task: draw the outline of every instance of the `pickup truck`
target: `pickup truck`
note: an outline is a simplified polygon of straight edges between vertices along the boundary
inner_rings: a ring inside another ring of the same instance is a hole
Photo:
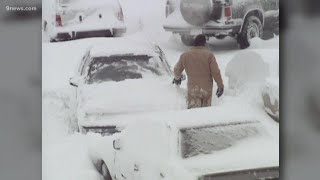
[[[190,46],[193,44],[194,37],[199,34],[204,34],[207,38],[211,37],[215,37],[218,39],[222,39],[228,36],[235,37],[242,50],[250,46],[250,39],[257,37],[262,37],[264,29],[276,29],[275,33],[277,34],[279,30],[279,0],[196,0],[198,1],[190,0],[168,0],[166,6],[166,20],[163,26],[165,30],[180,35],[182,41],[185,45]]]

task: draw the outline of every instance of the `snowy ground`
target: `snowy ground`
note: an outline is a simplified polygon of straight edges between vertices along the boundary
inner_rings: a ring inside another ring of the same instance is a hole
[[[82,135],[75,132],[77,128],[75,122],[74,109],[72,104],[74,96],[74,88],[70,86],[68,80],[73,74],[77,64],[84,54],[88,47],[98,42],[104,41],[104,38],[99,38],[83,39],[74,41],[55,43],[48,43],[46,35],[43,33],[42,58],[43,112],[43,179],[48,180],[91,180],[100,178],[98,174],[94,171],[90,158],[96,144],[106,141],[100,137],[92,134],[87,136]],[[262,101],[255,86],[251,85],[244,87],[243,93],[236,92],[228,88],[228,78],[225,74],[228,63],[239,53],[250,53],[254,52],[260,55],[263,61],[269,69],[269,76],[279,77],[279,36],[267,41],[254,39],[251,47],[246,50],[240,50],[237,45],[235,40],[230,38],[223,40],[217,40],[213,39],[209,41],[208,46],[215,54],[222,73],[226,88],[225,97],[218,99],[214,97],[213,102],[213,106],[217,106],[221,104],[229,103],[234,100],[244,100],[250,103],[258,106],[262,106]],[[127,35],[133,34],[142,29],[147,39],[160,45],[167,57],[170,65],[173,67],[178,60],[181,54],[189,48],[181,44],[179,37],[170,34],[164,31],[161,26],[161,22],[163,22],[164,4],[161,0],[150,3],[151,2],[146,0],[140,0],[134,3],[129,0],[123,0],[122,2],[125,19],[128,24],[128,31]],[[155,8],[139,8],[142,9],[138,14],[133,7],[140,5]],[[278,126],[271,121],[268,125],[273,126]],[[279,135],[278,131],[273,133]],[[260,113],[264,113],[262,109]]]

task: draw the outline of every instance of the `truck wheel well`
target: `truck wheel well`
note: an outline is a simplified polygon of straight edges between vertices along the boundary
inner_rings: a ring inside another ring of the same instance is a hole
[[[252,10],[247,13],[245,17],[245,19],[243,23],[244,24],[246,22],[247,18],[251,16],[255,16],[258,17],[262,24],[263,26],[264,24],[264,18],[263,14],[260,10],[256,9],[257,10]],[[242,25],[241,29],[242,31],[242,27],[243,27]]]

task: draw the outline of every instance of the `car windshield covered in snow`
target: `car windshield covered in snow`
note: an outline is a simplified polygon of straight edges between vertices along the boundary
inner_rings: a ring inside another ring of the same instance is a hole
[[[249,123],[239,123],[224,125],[209,126],[192,128],[186,128],[180,130],[181,145],[181,154],[183,158],[187,158],[199,155],[204,155],[209,154],[229,148],[239,142],[243,140],[254,136],[258,134],[258,130],[256,124],[251,122]]]
[[[108,81],[122,81],[126,79],[139,79],[143,78],[143,74],[151,74],[159,76],[163,75],[162,74],[162,70],[160,66],[154,59],[154,57],[146,55],[134,55],[129,54],[125,55],[115,55],[107,57],[94,57],[90,65],[87,80],[87,84],[98,83]]]

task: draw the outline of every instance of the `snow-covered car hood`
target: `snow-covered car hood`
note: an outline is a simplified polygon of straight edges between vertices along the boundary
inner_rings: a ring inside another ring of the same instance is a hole
[[[227,172],[234,171],[248,170],[253,169],[262,168],[279,167],[279,146],[278,142],[279,141],[267,136],[260,136],[260,137],[248,139],[230,148],[220,151],[215,152],[209,155],[202,155],[189,158],[181,160],[181,163],[185,169],[195,175],[200,176],[210,174]]]
[[[170,80],[166,78],[156,79],[148,79],[128,80],[117,82],[108,82],[81,86],[80,97],[79,111],[84,112],[85,116],[98,115],[105,117],[116,115],[121,115],[135,113],[139,113],[155,111],[176,110],[181,109],[185,109],[186,105],[183,90],[171,84]]]

